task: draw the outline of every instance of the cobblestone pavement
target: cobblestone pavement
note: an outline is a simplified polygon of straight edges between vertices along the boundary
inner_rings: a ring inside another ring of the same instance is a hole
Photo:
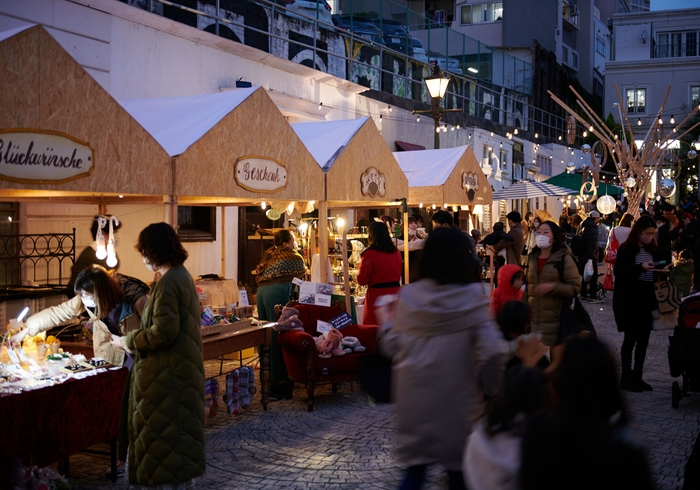
[[[300,387],[296,389],[292,400],[271,402],[268,411],[262,411],[259,391],[249,409],[236,416],[226,414],[223,401],[219,415],[206,424],[207,471],[197,482],[198,489],[395,489],[403,473],[393,457],[394,409],[392,405],[372,405],[360,391],[352,392],[347,385],[333,394],[329,387],[317,387],[316,407],[313,413],[306,412],[304,390]],[[682,400],[677,411],[671,408],[671,382],[667,360],[668,333],[653,331],[645,368],[645,380],[653,386],[653,392],[627,394],[634,429],[646,448],[658,488],[662,490],[673,490],[682,488],[684,466],[700,427],[700,394],[694,394]],[[81,488],[122,490],[128,488],[123,479],[114,485],[104,477],[109,465],[108,456],[82,453],[71,458],[71,477]],[[608,344],[618,357],[622,335],[616,331],[612,313],[611,295],[601,304],[585,304],[595,323],[600,338]],[[429,471],[426,489],[445,488],[442,469],[436,467]],[[207,362],[207,375],[218,374],[219,362]],[[231,360],[223,369],[234,367]]]

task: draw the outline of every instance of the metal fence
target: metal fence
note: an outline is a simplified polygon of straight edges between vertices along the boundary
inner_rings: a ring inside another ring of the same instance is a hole
[[[75,227],[71,234],[26,234],[0,235],[0,283],[5,286],[21,286],[30,281],[36,285],[62,285],[67,284],[71,272],[71,268],[75,261]]]

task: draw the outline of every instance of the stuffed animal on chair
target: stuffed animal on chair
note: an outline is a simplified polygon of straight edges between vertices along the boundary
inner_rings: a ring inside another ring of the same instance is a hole
[[[278,320],[273,327],[273,329],[279,332],[290,331],[304,331],[302,322],[298,319],[299,311],[294,308],[285,306],[282,311]]]
[[[346,354],[345,350],[340,346],[343,336],[336,328],[332,328],[329,332],[323,334],[315,339],[318,356],[322,358],[328,358],[334,356],[341,356]]]

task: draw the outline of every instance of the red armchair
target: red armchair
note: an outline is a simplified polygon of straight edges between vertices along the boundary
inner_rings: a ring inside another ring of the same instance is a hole
[[[288,331],[280,333],[278,341],[282,348],[289,379],[289,394],[292,393],[294,382],[305,384],[308,396],[307,407],[309,412],[313,411],[314,403],[314,392],[316,384],[331,383],[335,393],[338,382],[347,381],[355,382],[358,378],[359,358],[376,353],[377,334],[379,327],[374,325],[348,325],[341,329],[342,336],[353,336],[358,338],[367,351],[363,353],[351,353],[341,356],[319,359],[314,338],[321,334],[316,330],[317,320],[328,321],[345,311],[345,305],[341,302],[335,302],[329,307],[305,304],[293,301],[286,304],[297,309],[305,331]],[[282,309],[282,305],[276,305],[276,312],[278,319]]]

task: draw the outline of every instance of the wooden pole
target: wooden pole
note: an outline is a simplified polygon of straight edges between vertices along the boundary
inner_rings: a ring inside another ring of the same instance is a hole
[[[343,228],[342,235],[342,257],[344,285],[345,298],[346,312],[351,315],[352,310],[351,307],[351,294],[349,280],[348,248],[347,245],[347,230]]]
[[[403,231],[404,229],[403,236],[404,260],[404,284],[406,285],[410,283],[409,276],[409,253],[408,246],[409,242],[408,225],[408,213],[407,211],[403,213]]]
[[[320,251],[320,276],[322,284],[326,282],[328,275],[328,227],[327,229],[328,203],[324,199],[323,201],[319,201],[318,214],[319,245]]]
[[[218,206],[221,210],[221,265],[221,277],[226,277],[226,207],[222,206]]]

